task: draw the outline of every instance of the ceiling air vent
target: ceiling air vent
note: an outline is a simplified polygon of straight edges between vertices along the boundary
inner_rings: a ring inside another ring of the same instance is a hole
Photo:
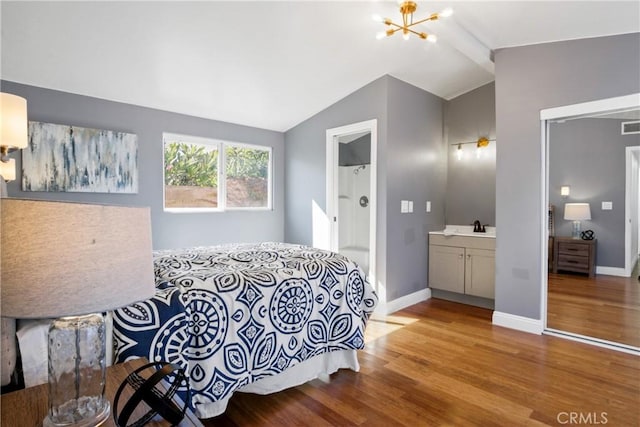
[[[621,123],[621,127],[622,135],[631,134],[640,134],[640,120],[636,121],[623,122]]]

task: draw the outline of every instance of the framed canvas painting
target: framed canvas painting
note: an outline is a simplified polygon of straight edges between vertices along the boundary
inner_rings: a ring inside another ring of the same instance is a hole
[[[22,151],[22,191],[67,192],[128,193],[138,193],[138,168],[137,135],[128,133],[30,121],[29,126],[29,146]]]

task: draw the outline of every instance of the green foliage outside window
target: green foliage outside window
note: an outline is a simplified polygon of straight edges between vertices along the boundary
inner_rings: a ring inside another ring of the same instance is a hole
[[[172,142],[165,145],[165,185],[180,186],[217,187],[218,182],[217,166],[218,168],[218,150],[202,145],[188,143]]]
[[[228,178],[268,178],[269,158],[269,152],[264,150],[255,149],[231,146],[226,146],[226,173]]]

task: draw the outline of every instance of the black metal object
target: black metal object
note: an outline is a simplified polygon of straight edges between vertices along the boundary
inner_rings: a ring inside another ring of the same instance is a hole
[[[122,382],[115,395],[113,407],[113,416],[116,423],[119,427],[142,427],[158,414],[172,425],[178,425],[184,417],[189,399],[189,391],[188,382],[184,371],[176,365],[166,362],[152,362],[137,369],[133,372]],[[118,410],[120,396],[127,386],[131,387],[134,391],[130,399],[126,401],[121,411]],[[141,404],[145,404],[149,408],[143,416],[129,424],[129,420],[134,411]],[[180,399],[173,399],[176,392],[180,386],[187,387],[187,399],[179,406]],[[147,378],[140,375],[143,371],[153,369],[155,371]],[[159,388],[158,384],[164,381],[165,387]]]
[[[594,238],[594,234],[593,230],[586,230],[581,232],[581,238],[584,240],[593,240]]]

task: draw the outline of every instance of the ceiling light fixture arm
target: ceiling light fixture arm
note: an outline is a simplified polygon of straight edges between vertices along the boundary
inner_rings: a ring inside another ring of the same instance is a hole
[[[392,23],[387,25],[392,25],[398,28],[393,29],[390,29],[386,31],[386,35],[389,36],[393,35],[396,32],[401,31],[405,34],[408,33],[412,33],[421,38],[422,39],[426,39],[429,35],[429,34],[422,32],[420,33],[415,31],[408,27],[404,27],[394,23]]]

